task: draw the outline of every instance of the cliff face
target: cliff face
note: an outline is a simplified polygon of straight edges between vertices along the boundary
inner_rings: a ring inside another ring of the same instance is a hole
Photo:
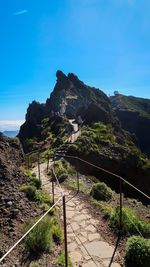
[[[81,81],[80,81],[76,75],[70,73],[66,76],[62,71],[57,71],[56,75],[57,79],[56,84],[53,91],[48,99],[47,99],[45,104],[41,104],[34,101],[29,106],[26,116],[26,122],[22,125],[19,133],[19,137],[22,143],[24,148],[26,149],[26,140],[35,138],[39,141],[42,141],[43,120],[48,118],[50,123],[57,117],[64,115],[69,119],[77,119],[79,115],[85,123],[92,123],[95,121],[101,121],[107,124],[112,124],[116,129],[120,127],[117,118],[113,112],[109,98],[100,90],[86,85]]]
[[[129,96],[120,95],[116,95],[116,96],[111,97],[111,102],[114,109],[121,123],[123,129],[135,134],[137,138],[140,147],[142,151],[150,157],[150,101],[149,99],[145,99]]]

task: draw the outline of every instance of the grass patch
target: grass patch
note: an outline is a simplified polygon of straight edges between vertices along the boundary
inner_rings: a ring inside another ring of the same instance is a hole
[[[50,195],[48,193],[41,189],[42,190],[37,190],[35,186],[31,185],[24,185],[20,187],[20,190],[26,194],[26,196],[30,201],[34,201],[39,203],[40,204],[44,204],[42,203],[50,204],[51,206],[52,202]]]
[[[123,208],[122,211],[122,234],[139,234],[139,232],[145,237],[149,237],[150,233],[150,224],[146,222],[141,221],[135,213],[131,208]],[[113,208],[112,206],[102,201],[98,201],[94,199],[93,198],[92,203],[97,206],[98,206],[104,215],[106,219],[107,219],[110,221],[110,225],[114,232],[118,234],[120,227],[120,207]]]
[[[52,250],[54,243],[60,243],[62,240],[62,231],[59,223],[56,217],[51,217],[47,215],[29,234],[26,239],[25,244],[26,249],[32,254],[37,256],[38,255],[44,252],[46,252]],[[26,231],[36,222],[29,222],[25,227],[25,231]]]
[[[65,267],[65,258],[64,254],[60,254],[62,255],[59,255],[57,259],[54,261],[53,266],[54,267]],[[68,267],[73,267],[73,263],[72,265],[70,258],[68,258]]]
[[[133,236],[128,239],[126,249],[126,255],[125,257],[127,262],[128,262],[134,266],[139,267],[149,267],[150,265],[150,240],[144,238],[139,236]]]
[[[122,211],[122,233],[125,234],[129,233],[132,234],[136,234],[140,232],[142,235],[146,236],[150,234],[150,224],[143,222],[142,222],[134,212],[132,209],[128,208],[123,208]],[[111,212],[110,220],[110,224],[112,228],[113,228],[115,232],[119,232],[118,231],[120,224],[120,210],[119,206],[115,208],[114,207],[112,214]]]
[[[31,253],[32,253],[35,255],[40,254],[51,249],[52,249],[53,243],[51,228],[52,228],[52,222],[51,220],[48,216],[42,220],[30,233],[26,239],[25,244],[26,249]],[[33,224],[34,223],[29,223],[27,228],[25,229],[29,229]]]
[[[44,203],[52,205],[50,204],[52,204],[52,200],[49,194],[43,190],[37,190],[35,196],[35,201],[41,204]]]

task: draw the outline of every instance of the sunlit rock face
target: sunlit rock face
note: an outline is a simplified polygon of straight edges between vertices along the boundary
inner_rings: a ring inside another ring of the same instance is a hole
[[[41,135],[43,128],[42,122],[44,118],[50,118],[50,120],[56,116],[64,116],[69,119],[73,118],[74,120],[80,116],[85,123],[92,123],[95,121],[101,121],[107,124],[112,124],[116,129],[120,127],[117,119],[111,107],[111,103],[108,97],[100,90],[89,86],[83,83],[75,74],[71,73],[65,75],[62,71],[58,70],[56,73],[56,78],[57,78],[55,86],[50,96],[43,105],[35,101],[30,104],[27,110],[26,119],[25,123],[22,125],[19,133],[19,137],[24,147],[25,147],[25,140],[35,138],[39,140],[43,137]]]

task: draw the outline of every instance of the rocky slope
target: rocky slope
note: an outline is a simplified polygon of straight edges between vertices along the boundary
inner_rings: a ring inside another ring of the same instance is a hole
[[[0,134],[0,257],[21,237],[22,233],[22,226],[21,226],[24,222],[29,220],[31,216],[34,216],[38,214],[38,210],[36,205],[28,201],[23,192],[20,192],[19,187],[27,181],[27,177],[20,171],[20,166],[22,162],[23,158],[22,152],[19,145],[15,139],[11,139],[7,138]],[[20,253],[22,246],[19,246],[16,250],[11,253],[7,258],[0,266],[14,266],[13,264],[17,264],[15,266],[22,266],[20,260],[22,254]],[[31,215],[31,210],[33,211]]]
[[[112,106],[116,113],[120,121],[123,128],[124,129],[130,132],[135,134],[139,143],[139,145],[142,151],[150,157],[150,99],[146,99],[130,96],[126,96],[119,94],[117,94],[117,95],[110,98],[111,100]]]
[[[95,121],[101,121],[107,124],[111,124],[117,129],[115,130],[121,129],[118,121],[112,109],[110,99],[100,90],[86,85],[81,81],[79,80],[77,76],[71,73],[67,75],[60,71],[56,72],[57,81],[53,91],[50,96],[47,100],[45,104],[41,104],[34,101],[29,105],[26,116],[26,122],[22,125],[19,133],[19,137],[22,143],[25,150],[28,149],[27,140],[35,138],[39,141],[41,141],[43,137],[42,132],[44,128],[43,121],[45,118],[49,119],[49,127],[60,116],[64,115],[69,119],[76,119],[80,116],[85,123],[91,123]],[[64,123],[60,117],[60,123]]]

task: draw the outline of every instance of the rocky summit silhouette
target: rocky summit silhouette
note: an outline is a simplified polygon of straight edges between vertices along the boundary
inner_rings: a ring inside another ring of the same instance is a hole
[[[56,74],[57,79],[55,87],[50,96],[46,101],[47,102],[41,104],[35,101],[30,104],[27,110],[26,119],[25,123],[21,126],[20,131],[18,135],[22,143],[24,148],[26,149],[26,140],[28,139],[37,138],[39,142],[42,138],[43,122],[42,124],[43,119],[47,118],[52,119],[56,117],[64,115],[69,119],[76,119],[80,116],[85,123],[91,123],[95,121],[100,121],[107,124],[112,124],[116,130],[120,129],[121,130],[119,122],[111,106],[111,102],[105,93],[98,89],[87,85],[82,82],[75,74],[71,73],[65,75],[62,71],[58,70]]]

